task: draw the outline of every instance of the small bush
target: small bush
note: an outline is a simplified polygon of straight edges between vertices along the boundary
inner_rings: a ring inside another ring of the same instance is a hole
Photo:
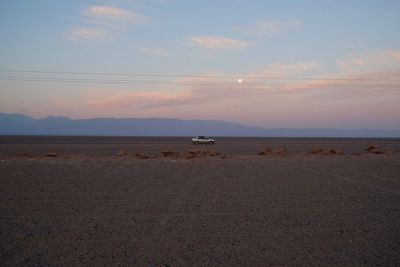
[[[33,155],[27,152],[21,152],[17,154],[17,156],[24,157],[30,157],[28,158],[33,157]]]
[[[162,151],[161,154],[163,157],[177,157],[179,156],[179,152],[175,151]]]
[[[334,148],[330,148],[326,149],[316,148],[318,149],[313,149],[311,152],[311,154],[320,155],[333,155],[342,154],[342,152]]]
[[[266,149],[258,153],[258,154],[263,156],[270,155],[287,155],[287,149],[283,148],[284,149],[276,149],[266,148]]]
[[[124,150],[120,150],[117,154],[117,156],[127,156],[128,154],[128,152]]]
[[[385,154],[385,152],[380,150],[375,146],[373,145],[369,145],[366,149],[366,150],[368,153],[377,154]]]

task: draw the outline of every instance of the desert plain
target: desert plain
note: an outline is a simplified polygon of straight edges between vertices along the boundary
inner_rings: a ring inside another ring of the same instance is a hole
[[[400,266],[400,139],[266,138],[216,138],[216,145],[193,145],[187,137],[65,137],[1,136],[0,141],[0,261],[2,266],[308,266]]]

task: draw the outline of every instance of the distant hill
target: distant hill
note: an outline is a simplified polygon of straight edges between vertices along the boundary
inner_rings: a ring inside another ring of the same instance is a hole
[[[236,123],[214,120],[188,120],[172,119],[150,118],[126,118],[122,119],[110,118],[78,119],[70,119],[66,117],[56,117],[52,116],[42,119],[34,119],[28,116],[20,114],[12,114],[0,113],[0,135],[70,135],[93,136],[193,136],[198,135],[221,136],[275,137],[400,137],[400,130],[387,131],[383,130],[351,130],[329,129],[267,129],[259,127],[248,126]]]

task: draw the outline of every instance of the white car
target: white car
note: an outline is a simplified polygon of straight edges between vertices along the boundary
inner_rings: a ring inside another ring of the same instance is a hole
[[[197,144],[214,144],[215,142],[215,140],[205,136],[199,136],[192,138],[192,143]]]

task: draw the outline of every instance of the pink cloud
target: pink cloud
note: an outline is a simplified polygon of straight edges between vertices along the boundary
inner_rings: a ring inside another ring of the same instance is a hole
[[[257,72],[240,76],[242,82],[238,83],[236,78],[210,74],[202,76],[179,78],[166,83],[166,89],[155,91],[114,91],[98,96],[88,102],[89,107],[100,109],[122,109],[129,108],[145,112],[151,110],[178,110],[184,108],[201,111],[211,107],[230,106],[243,106],[242,110],[254,110],[258,108],[265,109],[265,105],[283,108],[276,100],[283,97],[290,100],[292,94],[299,101],[312,98],[319,98],[330,94],[339,99],[341,96],[363,98],[369,95],[380,95],[384,92],[394,94],[400,93],[393,83],[387,83],[384,79],[394,80],[395,76],[386,72],[371,72],[363,74],[349,74],[345,76],[337,74],[322,75],[318,78],[296,80],[290,79],[295,74],[308,73],[313,70],[319,70],[319,65],[312,62],[299,62],[287,64],[274,64]],[[379,81],[370,81],[371,77]]]
[[[257,21],[246,27],[235,27],[235,31],[246,34],[253,34],[257,35],[270,34],[279,33],[288,30],[293,30],[291,29],[297,30],[301,28],[302,26],[300,22],[295,20],[289,21],[273,21],[268,20],[264,21]]]
[[[144,21],[148,19],[149,18],[141,14],[124,9],[112,6],[91,6],[81,11],[82,14],[89,17],[92,17],[100,19],[113,20],[125,21],[134,22],[140,22]]]
[[[349,55],[337,61],[337,64],[341,71],[345,73],[362,73],[379,70],[380,72],[384,71],[393,70],[400,70],[400,51],[392,51],[378,51],[367,53],[361,54],[357,54]]]
[[[397,61],[400,61],[400,51],[388,51],[387,54],[393,59]]]
[[[206,49],[219,50],[236,50],[245,48],[249,46],[253,45],[253,42],[240,40],[236,39],[222,37],[216,36],[198,36],[190,39],[190,42],[195,46]]]
[[[106,41],[118,38],[121,34],[125,32],[133,26],[144,23],[150,20],[150,18],[139,13],[124,9],[112,6],[91,6],[80,11],[82,17],[82,21],[80,26],[71,29],[64,34],[64,37],[69,40],[76,41]]]
[[[127,88],[113,88],[103,91],[94,88],[85,105],[93,114],[104,114],[104,116],[149,117],[173,117],[185,119],[217,119],[228,120],[270,127],[301,127],[303,122],[309,127],[336,127],[342,121],[344,125],[351,126],[351,118],[345,114],[363,115],[365,118],[358,118],[359,126],[368,125],[368,117],[374,116],[375,119],[383,115],[387,124],[396,120],[393,114],[400,113],[400,107],[393,104],[400,102],[400,88],[397,79],[399,69],[393,62],[393,53],[385,52],[387,63],[385,68],[381,69],[384,64],[384,60],[380,61],[381,65],[364,67],[365,72],[353,72],[339,66],[336,72],[323,73],[320,64],[312,61],[306,62],[276,63],[254,72],[237,76],[225,76],[221,73],[207,73],[203,76],[184,77],[172,79],[159,87],[148,88],[148,85],[136,86],[134,91]],[[238,78],[242,78],[242,83],[237,82]],[[291,79],[297,76],[304,79]],[[390,106],[390,112],[385,111]]]
[[[98,29],[82,28],[74,28],[76,29],[72,29],[66,33],[65,32],[65,37],[70,40],[75,41],[85,41],[83,40],[99,41],[106,40],[110,38],[110,35],[106,32]]]
[[[145,54],[153,55],[158,56],[166,57],[170,55],[169,54],[167,51],[160,47],[156,46],[146,46],[148,47],[143,47],[139,48],[139,51]]]

